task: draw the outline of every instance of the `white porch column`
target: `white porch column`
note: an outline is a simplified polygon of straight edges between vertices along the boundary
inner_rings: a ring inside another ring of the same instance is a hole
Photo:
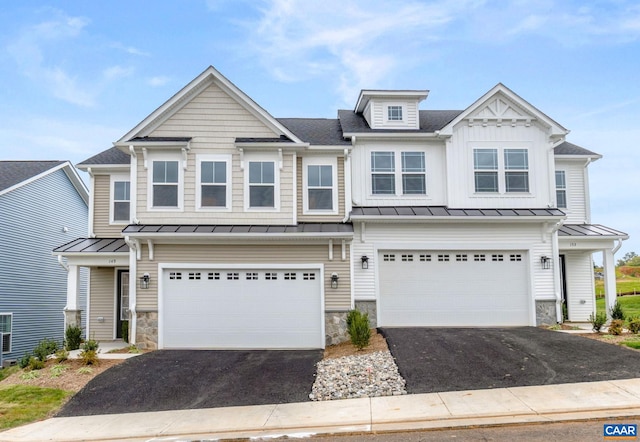
[[[611,317],[609,311],[615,304],[617,295],[616,290],[616,282],[615,269],[614,254],[612,250],[608,249],[602,250],[603,260],[604,286],[605,290],[605,302],[607,317]]]
[[[68,265],[67,282],[67,298],[66,305],[64,309],[65,325],[65,331],[68,326],[81,326],[81,313],[78,307],[79,303],[80,275],[79,267],[76,265]]]

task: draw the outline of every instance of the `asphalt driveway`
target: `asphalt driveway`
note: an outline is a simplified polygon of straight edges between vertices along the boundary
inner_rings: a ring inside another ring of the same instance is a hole
[[[385,328],[381,330],[397,363],[400,373],[406,381],[406,387],[409,394],[524,386],[640,378],[640,352],[626,348],[574,335],[532,327],[495,329],[477,328]]]
[[[308,401],[315,375],[315,364],[322,359],[323,350],[279,351],[270,350],[250,351],[161,350],[134,357],[104,372],[93,379],[61,409],[57,416],[61,417],[106,414],[253,405]]]

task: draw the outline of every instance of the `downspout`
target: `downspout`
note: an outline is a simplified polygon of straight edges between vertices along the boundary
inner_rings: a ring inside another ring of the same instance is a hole
[[[587,168],[592,161],[592,159],[588,158],[585,163],[583,171],[583,175],[585,194],[585,223],[589,225],[591,221],[590,206],[590,198],[589,183],[588,172]]]
[[[129,293],[130,326],[129,340],[131,344],[136,344],[137,315],[136,311],[137,295],[137,265],[138,253],[140,252],[139,241],[130,239],[128,235],[123,238],[125,242],[130,248],[129,259],[129,272],[130,276]]]
[[[344,173],[344,182],[345,214],[343,221],[344,224],[349,221],[352,208],[352,194],[351,171],[351,153],[348,149],[344,149],[344,159],[343,163]]]
[[[622,246],[622,239],[618,238],[618,243],[612,250],[612,254],[615,255],[615,254]]]
[[[86,168],[90,178],[89,200],[88,217],[88,234],[87,232],[89,238],[95,238],[94,227],[94,206],[95,200],[94,202],[95,188],[95,177],[93,173],[92,168]]]

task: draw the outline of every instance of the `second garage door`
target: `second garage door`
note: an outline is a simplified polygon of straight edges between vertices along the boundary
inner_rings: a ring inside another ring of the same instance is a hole
[[[530,325],[530,308],[529,283],[526,259],[526,252],[502,251],[413,251],[392,250],[379,252],[379,326],[507,326]]]
[[[323,299],[321,293],[321,273],[319,269],[223,269],[167,269],[163,271],[159,315],[160,348],[254,349],[279,348],[324,348],[323,309]]]

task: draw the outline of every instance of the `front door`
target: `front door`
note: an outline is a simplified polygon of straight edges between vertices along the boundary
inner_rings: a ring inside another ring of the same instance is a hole
[[[117,277],[118,288],[117,295],[116,329],[116,338],[120,339],[123,337],[122,328],[123,321],[129,321],[129,270],[118,270]]]
[[[567,295],[566,270],[565,255],[559,255],[560,261],[560,280],[561,292],[562,306],[563,322],[568,320],[569,316],[568,308]]]

